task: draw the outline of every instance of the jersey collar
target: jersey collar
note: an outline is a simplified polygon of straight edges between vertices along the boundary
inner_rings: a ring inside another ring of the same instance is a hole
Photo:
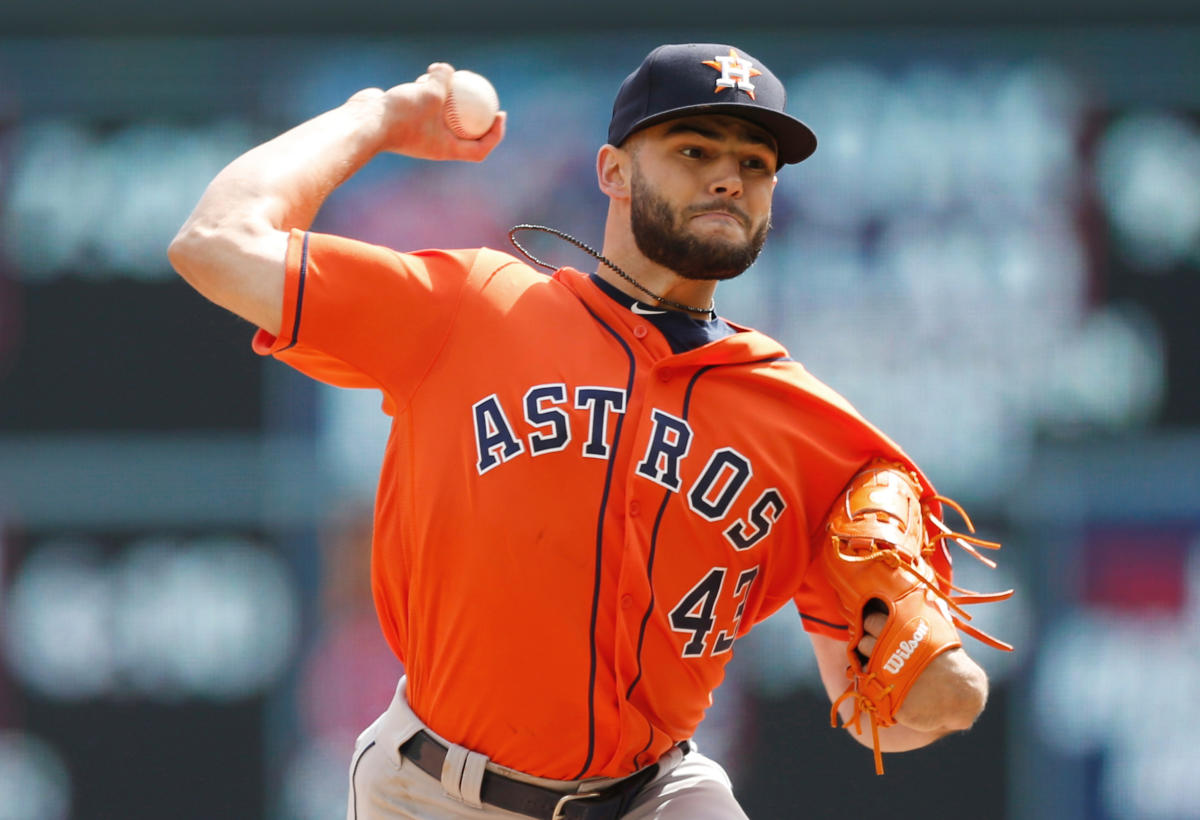
[[[622,330],[622,335],[631,340],[639,340],[658,358],[674,356],[682,363],[693,363],[700,366],[718,364],[740,363],[768,359],[788,358],[788,353],[779,342],[755,330],[723,319],[736,333],[697,348],[677,354],[672,353],[665,339],[652,320],[653,316],[640,315],[631,310],[632,296],[618,302],[603,291],[590,276],[570,267],[564,267],[555,272],[554,278],[565,286],[606,321]],[[653,329],[639,336],[636,327]],[[655,309],[649,305],[642,305],[647,309]]]

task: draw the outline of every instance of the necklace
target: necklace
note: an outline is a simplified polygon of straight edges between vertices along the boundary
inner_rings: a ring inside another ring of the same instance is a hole
[[[701,308],[680,303],[655,294],[611,261],[583,242],[562,231],[544,226],[529,224],[521,224],[512,228],[509,233],[509,240],[519,252],[536,264],[550,270],[557,270],[556,266],[544,262],[533,255],[516,240],[515,234],[520,231],[538,231],[545,232],[564,240],[584,251],[612,270],[635,287],[655,300],[657,303],[688,312],[708,314],[711,318],[716,319],[715,301],[705,308]]]

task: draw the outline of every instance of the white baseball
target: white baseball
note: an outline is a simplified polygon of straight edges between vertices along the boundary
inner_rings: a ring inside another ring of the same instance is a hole
[[[484,76],[468,70],[456,70],[452,76],[443,111],[445,120],[451,131],[457,136],[464,139],[478,139],[489,131],[499,111],[499,100],[495,88]]]

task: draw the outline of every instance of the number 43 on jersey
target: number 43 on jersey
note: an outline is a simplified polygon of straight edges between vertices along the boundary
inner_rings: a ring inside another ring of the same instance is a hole
[[[757,566],[742,571],[732,582],[728,596],[723,596],[729,572],[725,567],[714,567],[688,592],[670,612],[670,621],[673,629],[689,636],[681,652],[684,657],[716,656],[729,651],[734,644],[744,612],[748,593],[759,570]],[[716,630],[719,618],[729,625],[727,629]]]

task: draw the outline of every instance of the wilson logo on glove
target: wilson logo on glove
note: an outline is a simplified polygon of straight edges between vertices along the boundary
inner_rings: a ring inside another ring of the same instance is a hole
[[[896,650],[883,666],[886,671],[892,674],[896,674],[900,672],[906,661],[917,649],[919,645],[929,634],[929,624],[923,620],[918,620],[918,626],[910,640],[901,641]]]

